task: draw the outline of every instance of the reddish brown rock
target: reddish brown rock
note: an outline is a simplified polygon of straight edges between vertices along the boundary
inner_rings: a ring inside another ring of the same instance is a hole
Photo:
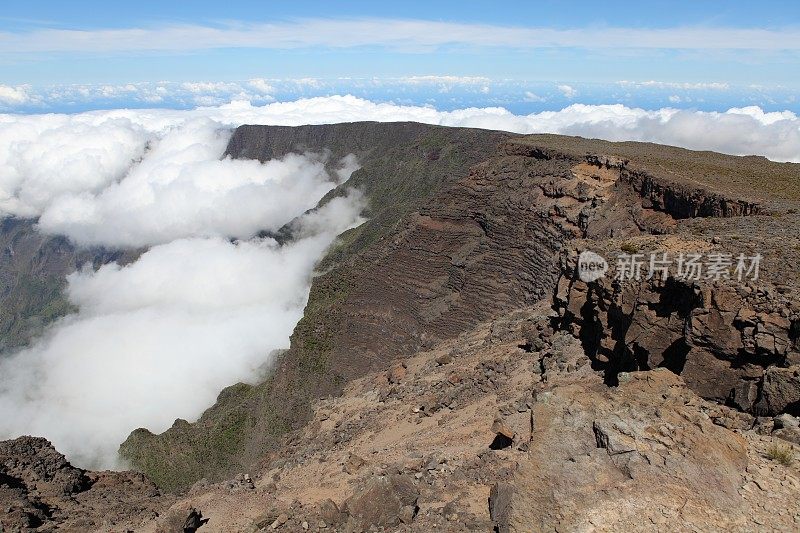
[[[133,472],[90,472],[74,467],[44,438],[21,437],[14,440],[0,442],[0,527],[11,531],[55,528],[67,531],[89,531],[112,527],[121,530],[135,529],[156,516],[172,499],[162,496],[154,484],[142,474]]]

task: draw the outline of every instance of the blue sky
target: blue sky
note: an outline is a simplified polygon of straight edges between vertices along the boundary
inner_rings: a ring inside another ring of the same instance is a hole
[[[452,108],[462,105],[501,105],[520,111],[548,109],[573,102],[722,109],[730,106],[755,104],[770,109],[797,109],[800,79],[800,2],[783,1],[523,2],[380,2],[242,1],[104,2],[80,1],[4,2],[0,16],[0,85],[0,107],[27,112],[34,109],[78,110],[113,105],[167,105],[182,107],[198,104],[197,92],[181,90],[181,83],[207,81],[245,84],[250,79],[266,79],[274,89],[271,99],[348,92],[369,98],[405,100]],[[97,86],[149,86],[170,81],[160,101],[123,95],[98,97]],[[485,83],[452,83],[446,92],[441,84],[405,83],[409,77],[486,78]],[[205,102],[244,93],[233,89],[202,96]],[[289,79],[318,79],[316,86],[294,84]]]

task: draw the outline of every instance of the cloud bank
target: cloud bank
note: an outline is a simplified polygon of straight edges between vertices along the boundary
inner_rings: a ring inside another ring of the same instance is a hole
[[[790,110],[800,112],[796,91],[784,86],[741,86],[717,82],[699,83],[680,83],[661,81],[624,81],[595,84],[567,80],[552,82],[518,79],[493,79],[476,76],[428,76],[399,77],[263,78],[221,82],[217,81],[174,82],[166,81],[113,84],[65,84],[0,87],[0,111],[30,113],[57,112],[79,113],[89,110],[129,108],[153,108],[190,110],[199,106],[208,107],[221,106],[233,101],[247,101],[257,107],[270,103],[346,94],[373,101],[392,102],[409,106],[429,106],[448,111],[469,108],[502,107],[518,114],[556,110],[575,102],[592,105],[621,104],[632,108],[657,109],[665,106],[717,111],[758,105],[771,110]],[[3,98],[3,92],[19,96]]]
[[[308,98],[255,106],[250,101],[238,100],[220,106],[199,108],[187,111],[141,110],[120,110],[81,114],[91,120],[126,119],[136,126],[170,123],[191,118],[205,117],[229,126],[241,124],[294,125],[362,121],[414,121],[431,124],[501,130],[524,134],[553,133],[601,138],[614,141],[628,140],[660,143],[698,150],[711,150],[734,155],[762,155],[776,161],[800,162],[800,117],[791,111],[767,112],[756,106],[732,108],[724,112],[711,112],[670,108],[648,110],[616,104],[608,105],[573,104],[558,111],[546,111],[524,115],[516,115],[501,107],[467,108],[441,112],[433,107],[402,105],[389,102],[380,103],[348,95]]]
[[[205,236],[247,238],[262,230],[276,230],[288,220],[303,213],[337,183],[346,179],[357,166],[353,159],[345,160],[339,174],[333,178],[326,172],[324,154],[294,154],[268,162],[221,159],[231,131],[208,118],[166,118],[166,124],[144,118],[137,123],[128,118],[89,114],[76,116],[48,115],[0,118],[0,212],[22,217],[39,218],[39,228],[46,233],[64,235],[80,245],[102,245],[116,247],[137,247],[165,243],[178,238]]]
[[[29,347],[12,354],[0,354],[0,439],[26,434],[45,435],[77,465],[106,468],[116,466],[116,450],[131,430],[141,426],[163,432],[176,417],[196,419],[226,385],[261,378],[274,350],[288,348],[290,333],[303,313],[315,263],[340,232],[361,222],[362,199],[357,191],[335,199],[320,210],[306,214],[332,188],[345,181],[359,165],[352,154],[335,163],[327,154],[295,153],[263,163],[222,158],[232,130],[202,113],[118,112],[71,115],[0,116],[0,214],[37,219],[40,232],[66,236],[75,244],[145,250],[129,265],[106,264],[95,271],[90,266],[68,276],[66,296],[78,311],[57,321]],[[275,230],[296,219],[297,237],[290,245],[253,237],[263,230]]]
[[[28,434],[45,435],[75,463],[95,467],[114,467],[118,446],[134,428],[143,426],[158,432],[166,430],[177,416],[193,420],[212,404],[221,389],[238,381],[253,381],[263,374],[272,350],[287,348],[290,332],[303,313],[314,263],[339,232],[357,223],[360,203],[358,195],[334,200],[314,216],[313,226],[303,239],[282,247],[269,238],[233,243],[224,239],[180,239],[152,248],[127,267],[109,264],[96,271],[86,270],[69,275],[67,295],[80,311],[61,320],[31,347],[0,361],[0,437]]]

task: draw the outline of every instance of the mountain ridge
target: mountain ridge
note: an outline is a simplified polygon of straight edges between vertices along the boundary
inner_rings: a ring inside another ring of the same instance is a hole
[[[475,130],[459,130],[405,123],[399,125],[367,123],[365,127],[388,131],[398,128],[413,140],[403,157],[410,158],[412,172],[439,166],[455,146],[463,157],[464,137],[491,136],[493,141],[468,164],[460,163],[460,174],[447,174],[438,191],[422,202],[415,198],[405,204],[399,197],[404,213],[390,206],[374,214],[368,223],[344,237],[344,248],[353,247],[355,254],[337,248],[332,255],[342,257],[348,268],[332,268],[314,280],[306,313],[292,336],[292,349],[281,358],[266,388],[292,392],[268,399],[256,399],[264,390],[241,385],[222,396],[218,405],[201,418],[192,441],[203,442],[203,433],[228,427],[246,461],[220,459],[230,466],[227,475],[258,460],[284,431],[299,428],[295,414],[309,410],[303,383],[311,375],[317,397],[337,392],[344,383],[368,370],[377,370],[397,356],[436,344],[499,312],[550,297],[559,275],[558,252],[567,240],[580,237],[607,238],[671,232],[684,213],[675,218],[668,212],[677,206],[692,215],[743,215],[771,209],[785,200],[779,197],[742,200],[717,187],[719,175],[689,187],[685,178],[672,185],[661,175],[647,183],[633,162],[615,166],[594,156],[627,157],[641,145],[659,155],[656,144],[622,143],[622,151],[615,143],[551,136],[520,136]],[[278,155],[271,142],[286,150],[308,149],[315,130],[323,143],[362,126],[357,124],[304,127],[300,129],[244,126],[233,135],[228,153],[263,159]],[[158,438],[139,430],[122,446],[122,455],[169,488],[188,487],[191,479],[176,484],[159,478],[158,469],[166,466],[165,458],[152,463],[146,451]],[[380,172],[404,170],[396,152],[385,151],[374,168],[367,163],[346,184],[330,194],[339,194],[346,187],[370,183]],[[157,446],[172,454],[185,445],[187,426],[182,424]],[[586,166],[618,175],[593,191],[577,190],[589,182]],[[668,147],[662,149],[684,169],[704,154]],[[749,172],[735,165],[744,158],[716,155],[739,176]],[[463,262],[470,257],[486,257],[488,262],[472,264],[471,282],[464,279],[470,268]],[[375,187],[366,197],[393,198],[394,191]],[[298,131],[298,142],[272,136],[274,132]],[[215,477],[213,471],[199,469],[194,477]],[[292,405],[279,407],[293,416],[274,413],[278,401]],[[679,191],[671,200],[663,202],[664,191]],[[248,440],[248,423],[261,436]],[[777,164],[783,173],[800,165]],[[442,135],[455,135],[454,141],[443,144]],[[404,270],[414,271],[410,278],[399,274]],[[595,207],[597,195],[607,198]],[[528,220],[525,230],[516,220]],[[533,239],[537,242],[529,249],[523,248]],[[605,151],[586,151],[592,145]],[[371,133],[370,140],[387,133]],[[207,459],[209,450],[196,454]],[[653,181],[669,186],[653,187]]]
[[[298,151],[330,152],[330,162],[353,152],[362,166],[319,203],[359,188],[367,200],[366,223],[345,232],[318,265],[304,314],[264,383],[230,385],[195,423],[179,419],[162,435],[136,429],[120,448],[121,457],[146,475],[108,516],[116,525],[168,532],[180,526],[190,507],[202,507],[212,530],[364,531],[380,527],[390,531],[471,530],[523,531],[533,523],[544,529],[584,528],[646,530],[683,520],[684,528],[747,530],[765,522],[784,529],[800,523],[800,511],[789,504],[800,483],[800,472],[791,458],[799,444],[800,302],[796,265],[800,264],[800,166],[642,143],[619,143],[551,135],[530,136],[408,123],[353,123],[302,127],[243,126],[234,132],[225,156],[265,160]],[[587,249],[602,255],[691,252],[764,254],[760,280],[651,280],[580,279],[577,255]],[[43,458],[63,466],[52,446],[19,442],[0,461],[0,474],[12,477],[14,491],[0,495],[24,516],[77,528],[70,515],[41,516],[28,470]],[[779,517],[764,509],[757,487],[766,487],[788,507]],[[87,493],[87,499],[125,483],[124,476]],[[130,509],[159,509],[154,517],[130,519]],[[293,231],[291,222],[278,233],[288,243]],[[86,511],[101,515],[103,507],[91,503]]]

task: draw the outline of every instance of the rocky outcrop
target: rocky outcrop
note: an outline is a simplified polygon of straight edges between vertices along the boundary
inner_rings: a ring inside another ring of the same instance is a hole
[[[279,452],[266,459],[263,469],[253,474],[255,489],[232,492],[227,482],[192,490],[164,514],[185,517],[185,508],[203,506],[204,513],[231,530],[324,531],[348,532],[389,531],[409,533],[484,531],[514,532],[549,531],[791,531],[800,526],[798,448],[775,437],[787,438],[799,423],[794,416],[777,417],[772,435],[753,429],[756,418],[700,398],[674,373],[665,368],[620,374],[617,388],[604,385],[602,373],[593,369],[578,339],[549,327],[549,307],[539,305],[510,312],[432,348],[407,355],[403,380],[391,383],[386,371],[370,373],[347,384],[341,396],[315,401],[309,425],[287,435]],[[512,442],[505,446],[493,446],[498,433]]]
[[[363,487],[344,502],[343,510],[348,517],[348,528],[366,530],[373,527],[395,527],[403,523],[411,523],[418,510],[417,501],[419,497],[419,491],[409,476],[395,475],[377,477],[368,481]]]
[[[621,180],[633,189],[643,200],[643,206],[668,213],[672,218],[679,219],[701,217],[729,217],[754,215],[760,213],[761,207],[758,202],[733,198],[701,188],[682,185],[655,177],[644,170],[632,169],[622,166]]]
[[[0,442],[0,530],[15,531],[40,531],[57,529],[63,531],[89,531],[112,528],[116,530],[133,529],[150,520],[169,502],[143,474],[131,472],[90,472],[74,467],[45,438],[21,437],[14,440]]]
[[[797,411],[799,384],[795,366],[800,358],[800,347],[796,331],[800,322],[797,303],[767,286],[758,287],[752,283],[687,281],[673,277],[623,281],[614,279],[613,274],[589,283],[580,280],[576,271],[577,249],[562,257],[562,273],[555,293],[554,304],[559,316],[557,325],[580,338],[595,367],[605,369],[607,383],[616,385],[618,372],[666,368],[683,377],[689,387],[705,398],[728,403],[748,412],[767,415],[775,415],[786,410]]]
[[[627,374],[616,389],[606,389],[600,380],[562,380],[534,403],[532,415],[535,421],[529,451],[511,478],[491,493],[497,497],[493,516],[499,532],[600,530],[604,531],[703,530],[740,530],[749,522],[748,504],[740,491],[749,462],[746,440],[714,424],[697,411],[697,398],[684,387],[679,377],[664,369],[654,371]]]
[[[786,368],[775,366],[768,368],[764,374],[760,390],[760,398],[755,406],[757,412],[773,415],[779,413],[787,413],[800,416],[800,365],[795,364]],[[797,360],[797,352],[792,354],[792,360]]]

